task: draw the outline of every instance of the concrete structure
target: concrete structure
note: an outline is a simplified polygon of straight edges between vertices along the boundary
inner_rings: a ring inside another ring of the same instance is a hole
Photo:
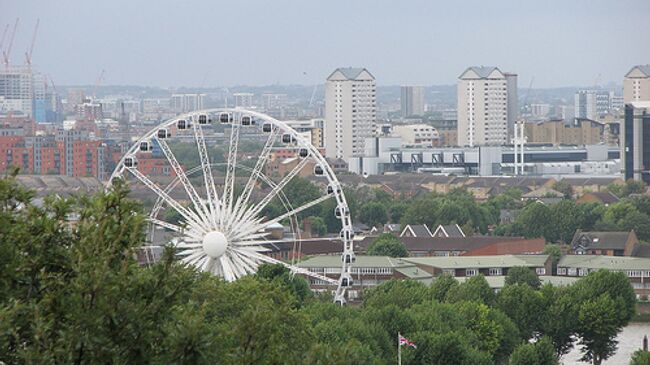
[[[585,276],[592,272],[604,269],[616,272],[623,272],[630,280],[638,299],[650,299],[650,258],[630,257],[615,257],[600,255],[566,255],[557,263],[557,276],[580,277]]]
[[[34,87],[33,73],[26,68],[14,67],[0,70],[0,113],[15,112],[21,112],[28,116],[33,117]]]
[[[424,87],[420,86],[401,86],[401,113],[403,117],[418,116],[422,116],[424,113],[424,93],[425,95]]]
[[[510,146],[452,147],[438,147],[426,148],[404,147],[400,137],[373,137],[367,139],[365,155],[349,158],[349,171],[365,176],[408,171],[442,175],[471,175],[490,176],[514,174],[514,148]],[[551,147],[526,145],[523,150],[524,155],[523,174],[528,175],[557,176],[566,175],[617,176],[620,172],[620,150],[616,147],[610,147],[606,145],[568,146]]]
[[[511,130],[517,117],[516,81],[517,75],[502,72],[496,67],[471,67],[464,71],[459,77],[457,98],[458,102],[458,146],[499,145],[508,143]]]
[[[172,94],[170,101],[172,112],[180,113],[204,109],[204,103],[206,94]]]
[[[253,98],[254,94],[252,93],[234,93],[233,95],[235,102],[235,107],[250,108],[253,106]]]
[[[636,101],[650,101],[650,64],[646,65],[638,65],[633,67],[625,76],[623,84],[624,84],[624,102],[628,103]]]
[[[312,119],[308,120],[296,120],[286,121],[284,122],[298,132],[302,134],[311,141],[312,145],[320,149],[324,147],[324,125],[325,121],[322,119]]]
[[[625,117],[624,121],[621,125],[619,138],[621,149],[621,164],[625,179],[633,179],[639,181],[643,181],[648,185],[650,182],[650,101],[634,101],[625,105]]]
[[[575,93],[573,102],[574,112],[574,117],[577,118],[596,120],[608,114],[610,106],[609,92],[604,90],[581,90]]]
[[[456,277],[469,277],[481,274],[485,276],[506,276],[510,268],[515,267],[527,267],[534,271],[539,276],[552,274],[552,263],[550,255],[490,255],[488,256],[465,256],[443,257],[429,257],[403,258],[404,261],[415,264],[418,268],[434,276],[446,274]]]
[[[576,119],[573,124],[568,125],[562,120],[552,120],[536,123],[525,123],[525,135],[527,139],[527,143],[546,143],[556,145],[593,145],[598,144],[604,141],[604,133],[605,127],[602,123],[588,119]]]
[[[341,158],[347,161],[350,157],[363,154],[365,138],[372,136],[375,130],[376,114],[376,91],[375,78],[364,68],[337,68],[327,79],[326,86],[325,139],[326,157],[331,158]]]
[[[433,127],[425,124],[413,124],[409,125],[394,125],[392,130],[394,135],[400,136],[403,144],[411,146],[417,146],[430,147],[439,144],[440,137],[437,130]]]

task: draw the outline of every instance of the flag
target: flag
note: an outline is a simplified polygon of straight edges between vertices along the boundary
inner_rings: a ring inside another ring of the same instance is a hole
[[[415,348],[417,348],[417,346],[412,342],[406,338],[401,335],[398,335],[399,341],[399,346],[409,346]]]

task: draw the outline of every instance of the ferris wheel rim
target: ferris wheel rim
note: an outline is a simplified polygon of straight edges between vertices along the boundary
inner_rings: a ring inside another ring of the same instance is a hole
[[[125,161],[128,156],[135,156],[138,152],[141,144],[144,142],[148,143],[153,140],[163,141],[160,148],[164,150],[162,146],[166,146],[166,142],[161,138],[159,139],[156,134],[161,130],[173,126],[181,120],[184,120],[192,123],[197,145],[199,144],[199,138],[197,133],[201,133],[201,139],[204,143],[203,131],[201,126],[198,122],[202,115],[206,116],[211,115],[227,113],[231,118],[229,122],[224,124],[231,125],[231,139],[228,152],[228,165],[226,175],[226,180],[223,193],[225,195],[223,202],[228,204],[229,209],[233,209],[232,205],[237,203],[233,202],[233,188],[235,172],[237,168],[236,158],[237,146],[239,142],[239,131],[243,127],[241,121],[243,116],[247,116],[266,123],[271,123],[272,127],[272,133],[279,131],[285,134],[289,134],[299,147],[308,149],[309,153],[309,158],[314,160],[316,166],[320,166],[323,175],[327,180],[329,186],[335,186],[333,193],[327,192],[324,196],[328,198],[334,197],[336,201],[337,213],[342,207],[343,211],[349,210],[346,199],[339,182],[333,170],[322,155],[315,146],[287,124],[272,117],[256,111],[237,108],[215,108],[213,109],[207,109],[185,113],[169,119],[155,126],[137,140],[132,145],[122,157],[110,177],[107,186],[111,186],[114,179],[130,172],[135,175],[143,183],[142,176],[137,176],[137,168],[133,167],[129,168],[125,167]],[[341,221],[342,231],[342,236],[340,240],[343,244],[341,255],[342,259],[341,273],[336,281],[337,285],[334,298],[336,302],[343,304],[345,301],[345,295],[346,291],[351,284],[351,271],[352,263],[349,258],[354,257],[352,236],[347,234],[352,232],[352,226],[349,214],[343,214],[336,218]],[[274,259],[267,255],[261,254],[263,257],[255,257],[260,261],[277,263],[281,263],[286,266],[293,272],[319,278],[319,275],[308,270]],[[206,221],[201,215],[213,208],[201,203],[201,210],[196,205],[194,201],[195,209],[199,211],[193,213],[189,211],[185,212],[187,214],[186,219],[191,218],[195,222],[205,224],[205,227],[211,227],[210,222]],[[226,219],[230,220],[237,219],[251,219],[256,218],[261,208],[254,210],[248,207],[244,207]],[[196,261],[194,257],[192,260],[187,260],[185,264],[190,264],[202,270],[206,270],[212,265],[220,266],[215,262],[217,258]],[[227,263],[220,257],[221,264],[224,271],[231,270],[230,276],[236,278],[243,275],[233,274],[238,269],[231,267],[229,268]],[[204,178],[207,179],[213,179],[212,171],[208,169],[206,174],[206,168],[202,160],[201,164],[204,170]],[[234,156],[233,153],[233,135],[236,133],[237,140],[234,146]],[[167,154],[167,152],[163,151],[167,160],[171,164],[172,162]],[[211,201],[210,190],[206,192],[208,201]],[[334,279],[323,276],[319,279],[326,279],[331,282]],[[215,202],[222,204],[222,200],[217,197]],[[227,217],[216,217],[221,222]],[[173,207],[176,211],[180,213],[180,207]],[[220,207],[212,211],[213,213],[217,210],[226,209]],[[210,189],[207,180],[206,181],[206,189]],[[237,115],[238,120],[234,121],[234,115]],[[199,146],[199,155],[203,157],[200,150],[201,146]],[[218,120],[206,124],[218,123]],[[221,272],[221,276],[225,276],[226,272]],[[212,189],[215,189],[214,182],[212,182]],[[215,213],[210,217],[215,220]],[[237,264],[246,265],[243,261]],[[271,198],[278,194],[276,191]],[[187,194],[192,198],[189,190]],[[229,177],[232,170],[232,178]],[[202,235],[198,231],[197,236]],[[252,180],[253,172],[249,181]],[[158,198],[161,198],[159,191]],[[215,190],[212,194],[217,194]],[[301,161],[309,160],[306,158]],[[168,206],[170,202],[166,201]],[[230,190],[226,189],[230,186]],[[248,204],[247,200],[244,204]],[[284,186],[279,189],[282,190]]]

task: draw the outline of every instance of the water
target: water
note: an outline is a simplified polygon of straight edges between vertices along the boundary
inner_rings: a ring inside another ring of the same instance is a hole
[[[642,348],[643,335],[647,335],[650,341],[650,323],[632,323],[625,327],[617,338],[619,342],[617,353],[607,360],[603,362],[603,365],[625,365],[629,364],[630,358],[635,351]],[[563,357],[561,361],[564,365],[577,364],[589,364],[584,362],[579,361],[581,355],[578,345],[571,352]]]

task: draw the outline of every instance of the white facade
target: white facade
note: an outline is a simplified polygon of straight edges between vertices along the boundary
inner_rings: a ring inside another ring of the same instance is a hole
[[[408,117],[416,115],[421,117],[424,113],[424,87],[420,86],[401,86],[401,112],[403,117]]]
[[[624,102],[629,103],[635,101],[650,101],[650,65],[639,65],[634,67],[625,75],[624,84]]]
[[[337,68],[327,79],[326,86],[325,139],[326,157],[331,158],[340,158],[346,161],[352,156],[363,154],[365,138],[373,135],[375,130],[376,112],[376,86],[374,77],[364,68]]]
[[[21,68],[0,69],[0,97],[4,98],[0,112],[20,112],[33,117],[33,106],[34,88],[33,73],[27,69]]]
[[[175,112],[180,113],[193,111],[203,109],[204,107],[204,101],[207,94],[173,94],[170,99],[171,109]]]
[[[253,106],[253,98],[254,94],[250,93],[234,93],[235,107],[250,108]]]
[[[393,126],[393,134],[394,134],[400,137],[405,145],[429,147],[433,145],[435,141],[439,141],[439,136],[438,132],[434,127],[424,124],[416,124],[414,125],[397,125]]]
[[[457,98],[458,102],[458,145],[463,146],[490,145],[500,145],[508,143],[510,132],[518,114],[516,95],[516,74],[504,74],[496,67],[485,67],[470,67],[459,77]]]

